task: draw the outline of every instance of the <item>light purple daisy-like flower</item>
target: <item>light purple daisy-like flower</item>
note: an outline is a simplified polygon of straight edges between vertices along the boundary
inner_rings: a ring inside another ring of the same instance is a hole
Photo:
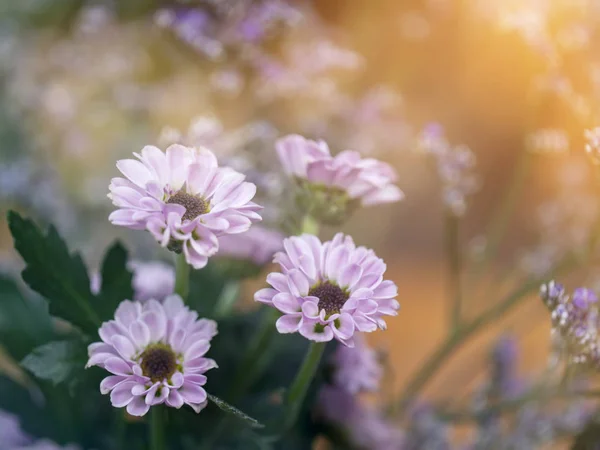
[[[198,314],[186,307],[179,296],[171,295],[161,303],[153,299],[143,303],[124,300],[115,311],[115,319],[104,323],[98,331],[102,342],[92,343],[88,348],[89,360],[86,367],[99,366],[112,373],[101,382],[100,389],[103,394],[110,394],[112,405],[119,408],[126,407],[129,414],[139,416],[146,414],[152,405],[164,404],[178,409],[186,403],[198,412],[206,406],[207,395],[202,386],[206,383],[205,372],[217,366],[214,360],[204,357],[210,347],[210,341],[217,332],[217,324],[211,320],[198,318]]]
[[[332,360],[334,367],[333,381],[335,385],[353,394],[363,391],[377,391],[383,374],[383,370],[378,360],[376,352],[368,346],[365,339],[362,335],[357,333],[354,338],[355,346],[351,348],[344,346],[339,346],[333,355]]]
[[[359,201],[362,206],[367,206],[398,201],[404,197],[402,191],[394,184],[397,180],[396,172],[390,165],[372,158],[361,158],[360,153],[349,150],[343,151],[335,156],[331,156],[328,146],[324,141],[315,142],[298,135],[290,135],[277,140],[276,147],[281,162],[287,174],[296,178],[299,182],[326,188],[343,195],[352,200]]]
[[[108,218],[113,224],[135,229],[150,231],[161,245],[177,252],[183,251],[188,263],[195,268],[202,268],[207,264],[208,258],[218,251],[218,236],[246,232],[252,223],[262,219],[258,213],[261,207],[251,201],[256,192],[256,185],[245,181],[245,176],[228,167],[219,167],[215,155],[207,148],[194,148],[175,144],[168,147],[165,154],[155,146],[145,146],[139,154],[133,153],[139,160],[128,159],[117,161],[117,167],[127,178],[112,178],[109,197],[118,208]]]
[[[350,347],[354,346],[355,331],[368,332],[387,328],[383,316],[396,315],[400,305],[395,299],[398,287],[391,281],[382,279],[387,265],[371,251],[364,247],[356,247],[351,237],[339,233],[330,241],[323,243],[315,236],[306,234],[298,237],[291,237],[284,240],[285,252],[278,252],[273,260],[280,265],[282,273],[272,273],[267,276],[267,282],[273,287],[260,290],[255,295],[255,300],[278,309],[283,313],[275,325],[280,333],[298,333],[310,340],[323,342],[335,339]]]
[[[242,260],[248,260],[259,266],[263,266],[271,261],[275,253],[283,249],[283,243],[284,235],[279,231],[259,226],[254,226],[245,233],[223,236],[220,240],[219,256]]]
[[[18,448],[31,442],[31,438],[25,433],[21,429],[18,417],[12,414],[2,410],[0,410],[0,435],[3,439],[0,443],[0,449],[9,449]]]

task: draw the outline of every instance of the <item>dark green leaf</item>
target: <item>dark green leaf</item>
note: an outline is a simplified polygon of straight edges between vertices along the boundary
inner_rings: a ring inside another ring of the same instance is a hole
[[[133,293],[132,282],[133,274],[127,267],[128,255],[126,250],[122,244],[117,241],[110,248],[106,253],[102,264],[101,273],[102,283],[97,304],[97,311],[102,321],[106,321],[112,319],[115,311],[119,303],[124,300],[133,298]]]
[[[198,312],[200,316],[211,318],[215,310],[215,306],[219,299],[228,280],[221,270],[213,263],[209,263],[206,267],[200,270],[192,270],[190,276],[190,289],[187,303],[190,307]]]
[[[27,266],[22,273],[22,277],[31,288],[45,297],[50,301],[50,313],[63,318],[89,333],[94,334],[101,323],[100,318],[91,305],[94,299],[90,289],[90,283],[86,268],[79,254],[70,255],[66,246],[54,227],[50,227],[46,236],[31,220],[22,218],[18,213],[11,211],[8,215],[9,226],[13,237],[16,250],[20,253]]]
[[[222,400],[221,399],[210,394],[208,394],[208,399],[212,402],[223,411],[233,415],[239,419],[245,422],[249,425],[254,428],[261,428],[265,427],[261,423],[244,413],[238,409]]]
[[[56,385],[63,382],[68,381],[71,383],[77,379],[77,374],[84,369],[85,361],[85,346],[81,341],[72,340],[68,341],[53,341],[36,348],[22,360],[21,365],[36,377],[43,380],[49,381]]]
[[[53,338],[55,334],[52,324],[52,319],[47,310],[47,304],[42,298],[27,298],[23,296],[15,282],[0,275],[0,342],[13,358],[20,360],[35,347]]]

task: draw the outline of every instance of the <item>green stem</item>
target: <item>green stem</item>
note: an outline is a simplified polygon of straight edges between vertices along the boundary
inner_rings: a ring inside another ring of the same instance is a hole
[[[175,293],[179,295],[185,302],[188,296],[189,292],[189,287],[190,267],[187,262],[183,253],[181,253],[176,256],[176,274],[175,289]]]
[[[508,413],[516,410],[525,404],[531,401],[549,401],[555,399],[590,398],[597,399],[600,395],[600,391],[592,390],[577,390],[573,391],[562,389],[549,391],[539,391],[535,390],[517,398],[500,401],[491,405],[480,412],[474,411],[442,411],[440,417],[445,420],[451,421],[457,423],[480,420],[482,416],[489,417],[490,414],[495,414]]]
[[[421,367],[410,379],[403,391],[398,402],[390,407],[392,414],[401,413],[417,395],[449,357],[468,339],[489,324],[513,309],[523,301],[527,295],[536,292],[543,280],[535,279],[525,283],[510,294],[501,302],[491,307],[469,322],[465,323],[454,333],[450,334],[447,338],[426,361]],[[554,275],[565,272],[573,267],[578,261],[567,260],[555,271]]]
[[[292,427],[296,421],[301,408],[303,404],[310,385],[313,379],[322,357],[326,344],[323,342],[311,342],[309,349],[300,368],[286,398],[286,408],[287,408],[283,430],[284,433]]]
[[[228,316],[233,308],[235,302],[239,295],[240,291],[240,285],[238,281],[229,281],[224,286],[218,299],[214,309],[213,316],[218,319]]]
[[[163,409],[160,405],[156,405],[150,408],[150,423],[149,432],[150,450],[164,450],[165,448],[164,428],[163,415]]]
[[[507,229],[514,210],[520,197],[525,184],[531,163],[532,157],[530,151],[522,151],[517,162],[507,189],[503,196],[499,207],[494,213],[489,226],[487,234],[487,240],[483,256],[473,273],[473,278],[477,279],[485,272],[489,265],[496,255]]]
[[[461,316],[461,304],[462,300],[461,285],[461,258],[459,240],[459,219],[450,212],[446,215],[445,233],[446,237],[446,251],[448,262],[449,278],[450,314],[450,331],[454,333],[460,324]]]
[[[300,234],[305,233],[309,234],[318,235],[319,229],[319,223],[311,216],[307,214],[307,215],[304,216],[301,227],[301,231]]]

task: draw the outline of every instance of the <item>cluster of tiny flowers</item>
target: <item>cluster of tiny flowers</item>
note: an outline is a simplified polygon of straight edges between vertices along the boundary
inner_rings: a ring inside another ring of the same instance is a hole
[[[217,333],[217,324],[212,320],[198,319],[198,314],[185,306],[178,295],[170,295],[162,303],[151,299],[143,303],[124,300],[115,311],[115,319],[104,323],[99,330],[101,341],[88,346],[89,360],[86,367],[98,366],[112,373],[99,384],[102,394],[110,394],[112,406],[119,408],[126,407],[129,414],[136,416],[145,415],[151,406],[163,404],[180,409],[185,403],[198,412],[206,406],[207,395],[202,386],[206,383],[205,372],[217,366],[214,360],[204,357],[210,347],[210,341]]]
[[[378,391],[383,374],[383,370],[379,362],[377,352],[368,346],[365,339],[362,335],[357,333],[354,339],[355,343],[354,349],[346,346],[338,346],[332,358],[331,363],[334,369],[333,378],[333,383],[338,386],[342,387],[352,394],[356,394],[360,392],[367,391],[373,392]]]
[[[595,368],[600,367],[600,352],[598,342],[598,329],[599,323],[598,298],[594,292],[586,288],[578,288],[570,296],[566,293],[564,287],[553,281],[548,282],[540,287],[540,297],[550,312],[552,324],[552,333],[557,337],[556,341],[558,345],[562,346],[567,356],[567,364],[578,364]]]
[[[367,206],[385,203],[395,202],[403,198],[403,194],[395,184],[397,176],[393,168],[387,164],[372,158],[362,158],[358,152],[349,150],[343,151],[335,156],[331,155],[328,145],[323,141],[308,140],[298,135],[289,135],[278,140],[276,144],[277,152],[285,173],[295,180],[299,188],[298,201],[305,210],[322,223],[337,224],[343,222],[358,205]]]
[[[285,251],[276,253],[274,260],[282,270],[267,275],[267,282],[273,287],[260,290],[255,295],[255,300],[275,308],[284,314],[275,322],[279,333],[299,333],[306,338],[318,342],[323,342],[335,339],[347,346],[353,347],[355,332],[374,332],[377,328],[386,329],[386,324],[383,318],[387,315],[394,316],[399,308],[396,285],[391,281],[382,279],[387,265],[371,251],[364,247],[356,247],[351,237],[339,233],[330,241],[323,243],[316,236],[307,234],[285,239],[283,244]]]
[[[400,450],[403,438],[402,431],[389,422],[376,408],[364,405],[361,401],[358,394],[367,391],[375,391],[379,389],[383,370],[378,361],[376,353],[368,346],[363,336],[358,333],[355,337],[355,347],[338,346],[330,361],[332,375],[330,383],[321,388],[316,406],[318,419],[341,429],[348,440],[354,448],[381,450]]]
[[[527,150],[533,153],[550,154],[559,154],[568,153],[570,146],[569,137],[565,130],[556,128],[544,128],[529,133],[526,139],[526,146]]]
[[[585,130],[584,134],[586,141],[585,147],[585,151],[589,158],[596,164],[600,164],[600,126],[595,128]]]
[[[218,236],[246,232],[253,223],[262,219],[258,213],[261,207],[251,201],[256,192],[256,185],[245,181],[245,176],[228,167],[219,167],[215,155],[207,148],[193,148],[175,144],[168,147],[165,153],[153,146],[145,146],[140,154],[134,153],[138,160],[129,159],[117,161],[117,166],[126,178],[113,178],[109,188],[113,204],[119,208],[110,215],[109,219],[113,224],[140,230],[148,230],[162,246],[179,253],[183,252],[188,263],[195,268],[202,268],[207,264],[208,258],[217,253],[219,247]]]
[[[467,197],[476,192],[479,187],[479,181],[474,172],[476,161],[474,153],[466,145],[451,146],[445,136],[443,128],[437,124],[429,124],[421,133],[417,141],[417,150],[421,152],[434,157],[437,163],[437,173],[442,185],[442,198],[445,206],[454,216],[462,216],[467,211]]]
[[[257,46],[269,37],[272,30],[279,26],[294,26],[303,18],[300,11],[286,3],[279,0],[268,0],[260,3],[243,3],[229,4],[225,2],[221,5],[215,4],[215,8],[203,7],[186,7],[161,9],[155,15],[155,21],[157,25],[171,30],[180,39],[205,56],[213,60],[223,58],[226,52],[244,47]]]

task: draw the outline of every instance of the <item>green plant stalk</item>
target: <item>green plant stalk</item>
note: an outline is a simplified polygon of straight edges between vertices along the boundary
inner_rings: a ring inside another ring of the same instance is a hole
[[[175,289],[175,293],[179,295],[186,302],[189,292],[189,287],[190,267],[187,262],[183,253],[181,253],[176,256],[176,272]]]
[[[318,235],[319,229],[319,223],[311,216],[307,214],[308,215],[305,215],[302,222],[301,229],[299,234],[307,233],[308,234]]]
[[[513,309],[523,301],[527,295],[536,292],[543,280],[535,279],[527,282],[516,289],[501,302],[491,307],[472,320],[463,324],[455,333],[450,334],[446,340],[442,343],[410,379],[400,396],[399,400],[388,409],[392,415],[397,415],[402,413],[412,400],[429,381],[436,372],[457,349],[467,340],[487,325]],[[573,267],[573,261],[569,260],[556,269],[555,275],[567,271]]]
[[[295,423],[306,396],[309,387],[313,379],[322,357],[326,344],[323,342],[311,342],[309,349],[299,370],[286,398],[286,409],[283,429],[283,433],[287,432]]]
[[[153,405],[150,410],[149,440],[150,444],[150,450],[164,450],[165,448],[164,426],[163,415],[163,409],[161,405]]]
[[[507,230],[513,213],[525,185],[525,182],[529,173],[533,155],[527,151],[522,151],[518,159],[511,178],[511,181],[501,200],[500,205],[493,215],[487,234],[487,241],[483,255],[476,268],[473,272],[473,279],[478,280],[485,272],[491,262],[496,255],[503,238]]]
[[[600,391],[594,390],[577,390],[573,391],[567,390],[555,390],[551,391],[534,391],[513,399],[509,399],[497,402],[486,408],[484,412],[478,413],[471,411],[462,411],[458,410],[441,412],[440,418],[456,423],[460,423],[481,420],[482,413],[486,415],[493,414],[498,414],[511,412],[516,410],[525,404],[531,401],[538,401],[543,400],[547,401],[555,399],[586,398],[596,398],[600,397]]]
[[[240,291],[240,285],[239,281],[235,280],[226,283],[218,299],[214,309],[213,316],[217,319],[219,319],[230,315],[236,300],[238,298]]]
[[[450,212],[446,212],[445,231],[446,251],[448,263],[448,275],[450,308],[450,327],[451,333],[455,332],[460,325],[461,317],[462,290],[461,287],[461,257],[459,237],[459,218],[454,215]]]

